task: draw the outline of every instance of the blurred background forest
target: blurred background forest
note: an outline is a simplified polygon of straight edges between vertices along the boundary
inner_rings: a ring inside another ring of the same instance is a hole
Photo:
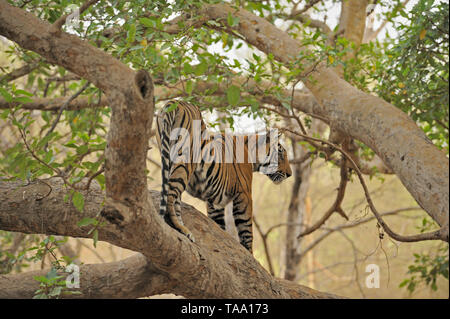
[[[255,173],[253,182],[254,240],[254,257],[275,276],[287,278],[314,289],[354,298],[449,298],[448,244],[438,241],[404,243],[391,240],[378,225],[367,205],[362,188],[354,174],[350,176],[341,207],[349,220],[336,213],[314,231],[293,241],[286,230],[294,229],[296,235],[316,224],[333,204],[341,180],[339,165],[324,160],[324,156],[303,140],[285,135],[282,142],[288,151],[295,176],[276,186],[264,175]],[[278,22],[280,28],[297,30],[299,37],[311,36],[329,63],[342,68],[345,79],[362,90],[376,94],[408,113],[435,144],[448,154],[448,1],[376,1],[367,14],[365,39],[351,58],[346,55],[354,49],[351,42],[338,36],[333,47],[322,46],[327,40],[323,29],[318,30],[313,23],[302,28]],[[8,107],[0,100],[0,178],[30,180],[49,177],[53,172],[39,166],[26,146],[27,140],[46,163],[55,163],[71,172],[72,182],[102,168],[105,130],[108,124],[109,110],[101,107],[74,111],[59,110],[59,105],[50,111],[30,110]],[[220,106],[224,104],[236,106],[245,93],[230,89],[220,97],[205,97],[195,93],[195,79],[208,72],[218,75],[225,66],[230,74],[247,62],[249,77],[254,77],[272,69],[271,78],[285,78],[284,88],[301,87],[273,59],[235,39],[219,33],[213,35],[188,63],[179,63],[175,69],[182,73],[194,75],[183,88],[186,99],[202,106],[206,123],[214,130],[232,128],[237,132],[255,132],[266,126],[285,126],[293,124],[275,112],[267,112],[257,108],[255,100],[248,100],[247,106],[236,109]],[[54,261],[84,263],[100,263],[119,260],[134,253],[110,244],[89,239],[78,239],[0,231],[0,275],[52,267]],[[95,103],[102,98],[95,88],[59,67],[48,64],[36,54],[23,49],[0,37],[0,92],[4,102],[13,99],[17,103],[29,103],[29,97],[69,97],[78,92]],[[388,214],[383,219],[400,234],[413,234],[435,229],[436,225],[418,205],[396,176],[383,166],[372,167],[373,152],[363,145],[358,145],[358,153],[368,162],[365,179],[378,211]],[[152,67],[156,81],[170,88],[180,75],[169,75],[174,60],[187,51],[181,41],[176,49],[157,42],[158,49],[170,53],[139,52],[151,46],[149,38],[140,38],[135,26],[159,23],[150,16],[134,23],[127,20],[122,42],[112,52],[130,65]],[[328,24],[329,31],[337,34],[341,7],[340,1],[311,1],[248,1],[255,12],[272,12],[275,17],[280,8],[303,8],[302,14],[309,13],[310,23],[319,21]],[[148,157],[149,183],[151,189],[160,190],[160,155],[153,137]],[[319,120],[302,115],[309,131],[319,138],[331,133]],[[48,7],[28,1],[42,12],[41,17],[51,20],[51,10],[58,11],[68,4],[63,1],[48,1]],[[367,288],[366,281],[370,264],[378,265],[380,272],[380,288]],[[185,193],[182,200],[206,214],[205,204]],[[11,72],[19,69],[25,64],[31,66],[23,75],[11,79]],[[95,32],[85,27],[85,38],[94,41],[89,32]],[[83,21],[103,25],[100,18]],[[161,59],[153,66],[142,60]],[[166,68],[166,76],[163,80],[156,76]],[[95,182],[104,183],[100,173]],[[156,105],[160,107],[165,103],[161,98]],[[227,56],[227,63],[216,56]],[[109,1],[112,7],[121,1]],[[104,43],[112,39],[99,37]],[[235,229],[227,229],[235,237]],[[208,102],[217,106],[208,109]]]

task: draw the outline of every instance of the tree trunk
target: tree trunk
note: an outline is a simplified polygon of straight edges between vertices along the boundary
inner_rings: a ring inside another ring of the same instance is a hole
[[[293,170],[294,183],[292,189],[290,202],[288,210],[285,245],[284,260],[284,270],[282,277],[287,280],[295,281],[299,272],[299,268],[301,260],[301,247],[302,239],[297,238],[304,228],[305,227],[300,225],[304,223],[306,198],[309,188],[309,181],[312,170],[309,164],[309,160],[305,163],[301,164],[296,164]],[[294,153],[296,158],[304,156],[307,152],[304,147],[294,142],[293,145],[296,151]]]

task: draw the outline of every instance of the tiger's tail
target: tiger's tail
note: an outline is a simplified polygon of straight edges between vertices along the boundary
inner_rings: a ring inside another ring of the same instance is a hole
[[[163,118],[158,118],[157,124],[158,136],[158,143],[160,148],[161,156],[162,170],[161,168],[162,180],[162,186],[160,206],[160,214],[165,220],[168,224],[174,227],[174,225],[171,225],[171,221],[167,217],[167,206],[169,174],[170,170],[169,144],[170,142],[169,136],[166,132],[170,132],[169,122],[167,117],[162,114],[159,116],[163,116]]]

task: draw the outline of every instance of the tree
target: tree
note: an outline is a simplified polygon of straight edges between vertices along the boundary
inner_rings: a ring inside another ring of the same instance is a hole
[[[272,277],[255,259],[210,221],[191,207],[183,206],[184,219],[199,243],[192,243],[165,224],[157,215],[157,195],[147,190],[147,177],[160,173],[146,169],[147,154],[156,102],[175,97],[182,97],[205,108],[216,109],[231,114],[239,113],[262,117],[270,122],[279,117],[292,120],[283,131],[297,142],[298,138],[312,144],[307,156],[321,156],[341,166],[342,178],[336,201],[324,218],[336,212],[345,215],[340,207],[349,169],[353,170],[361,183],[369,205],[380,225],[389,236],[399,241],[448,240],[448,158],[403,111],[355,82],[358,72],[348,72],[357,60],[364,34],[368,1],[343,1],[339,27],[334,31],[321,21],[312,19],[305,13],[321,1],[308,1],[298,10],[299,3],[259,2],[218,3],[214,1],[173,2],[157,1],[91,1],[79,3],[79,19],[71,20],[75,13],[65,12],[64,3],[30,1],[9,3],[0,0],[0,34],[17,44],[7,52],[26,64],[2,76],[0,108],[5,109],[1,116],[14,126],[20,141],[6,151],[1,164],[4,177],[0,182],[0,230],[78,237],[90,237],[141,253],[119,263],[83,267],[83,272],[89,275],[91,286],[82,291],[82,297],[120,297],[114,288],[126,282],[134,282],[124,296],[137,297],[171,291],[189,297],[259,297],[269,298],[334,297],[290,282]],[[362,173],[373,173],[364,167],[365,160],[356,153],[358,149],[374,151],[382,169],[395,173],[419,204],[441,228],[416,235],[400,235],[387,225],[371,200]],[[7,297],[30,296],[37,290],[38,283],[30,280],[33,275],[42,277],[46,272],[0,276],[0,285]],[[218,44],[226,52],[245,46],[253,50],[252,59],[245,64],[208,50]],[[311,136],[308,124],[311,116],[330,126],[329,140]],[[126,276],[113,278],[114,285],[102,289],[98,284],[104,273],[124,266],[129,270]],[[284,31],[275,25],[279,19],[293,23]],[[13,81],[25,75],[27,80],[20,89]],[[44,276],[43,291],[49,294],[49,278]],[[67,136],[55,128],[64,125],[68,128]],[[51,285],[57,285],[58,275],[53,271]],[[24,284],[10,288],[11,278]],[[33,113],[28,110],[41,110],[36,122]],[[109,127],[103,120],[110,118]]]

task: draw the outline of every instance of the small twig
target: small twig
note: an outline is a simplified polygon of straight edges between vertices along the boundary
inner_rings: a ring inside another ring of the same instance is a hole
[[[281,116],[285,118],[293,119],[296,121],[300,128],[303,133],[303,134],[307,135],[307,133],[303,124],[300,119],[293,111],[292,105],[291,107],[292,113],[293,114],[287,114],[270,107],[261,105],[259,108],[262,108],[280,115]],[[326,151],[320,146],[313,142],[309,143],[318,150],[322,151]],[[291,103],[292,104],[293,99],[292,98]]]
[[[147,160],[153,164],[159,169],[161,169],[161,165],[159,163],[148,156],[147,159]]]
[[[36,155],[29,145],[25,135],[25,133],[19,126],[18,128],[23,141],[26,148],[33,158],[37,160],[40,163],[50,169],[54,172],[60,176],[62,176],[62,172],[57,168],[55,168],[51,166],[46,163]]]
[[[349,242],[352,247],[353,254],[354,258],[353,265],[355,272],[355,280],[357,284],[359,290],[364,299],[365,298],[366,298],[365,294],[359,281],[359,273],[357,265],[357,259],[358,261],[357,254],[357,249],[354,242],[341,230],[339,230],[339,233]]]
[[[270,231],[269,231],[265,233],[262,230],[260,226],[254,217],[253,218],[253,222],[256,227],[257,230],[262,239],[264,249],[266,258],[268,265],[270,274],[273,276],[274,276],[274,271],[271,258],[269,251],[267,240],[268,235]]]
[[[27,64],[24,66],[14,70],[7,74],[0,77],[0,82],[6,81],[7,82],[17,79],[28,74],[39,67],[40,65],[40,61],[32,63]]]
[[[84,247],[90,251],[98,258],[100,262],[105,263],[105,261],[103,257],[98,253],[96,249],[94,249],[88,245],[86,244],[81,240],[79,240],[79,245],[83,247]]]
[[[101,174],[105,171],[105,165],[102,165],[101,169],[95,173],[91,176],[90,176],[86,185],[84,188],[84,190],[89,190],[91,182],[92,182],[92,180]]]
[[[306,161],[313,155],[317,154],[317,151],[309,151],[303,156],[299,158],[295,158],[289,161],[290,164],[302,164]]]
[[[83,87],[79,90],[62,104],[58,113],[57,117],[53,123],[51,127],[47,132],[44,138],[48,137],[54,130],[56,127],[61,117],[63,112],[71,102],[81,94],[90,84],[88,81]],[[47,142],[44,146],[44,150],[47,150],[48,144]]]
[[[383,249],[382,240],[384,238],[384,234],[380,228],[379,233],[379,245],[381,249],[384,254],[386,260],[388,272],[387,287],[389,286],[390,278],[390,266],[388,256],[384,248]]]
[[[44,180],[37,179],[37,181],[44,184],[49,187],[49,190],[47,194],[39,198],[36,198],[36,201],[39,201],[49,196],[51,193],[53,189],[52,188],[49,184],[43,181]]]
[[[300,79],[298,79],[296,83],[293,85],[291,95],[290,110],[292,114],[292,115],[298,124],[303,134],[307,134],[306,130],[302,122],[298,116],[295,116],[294,109],[293,105],[294,101],[295,88],[297,84],[302,80]]]
[[[304,13],[305,12],[314,6],[318,3],[322,1],[323,0],[310,0],[309,2],[305,4],[305,5],[302,9],[292,12],[291,15],[293,16]]]
[[[79,190],[83,190],[84,188],[77,187],[75,184],[69,182],[63,172],[57,168],[51,166],[42,160],[31,148],[26,138],[25,133],[19,126],[18,129],[20,133],[20,134],[26,148],[32,157],[36,160],[41,164],[45,166],[57,174],[56,175],[55,177],[60,177],[63,179],[64,183],[74,189]]]

